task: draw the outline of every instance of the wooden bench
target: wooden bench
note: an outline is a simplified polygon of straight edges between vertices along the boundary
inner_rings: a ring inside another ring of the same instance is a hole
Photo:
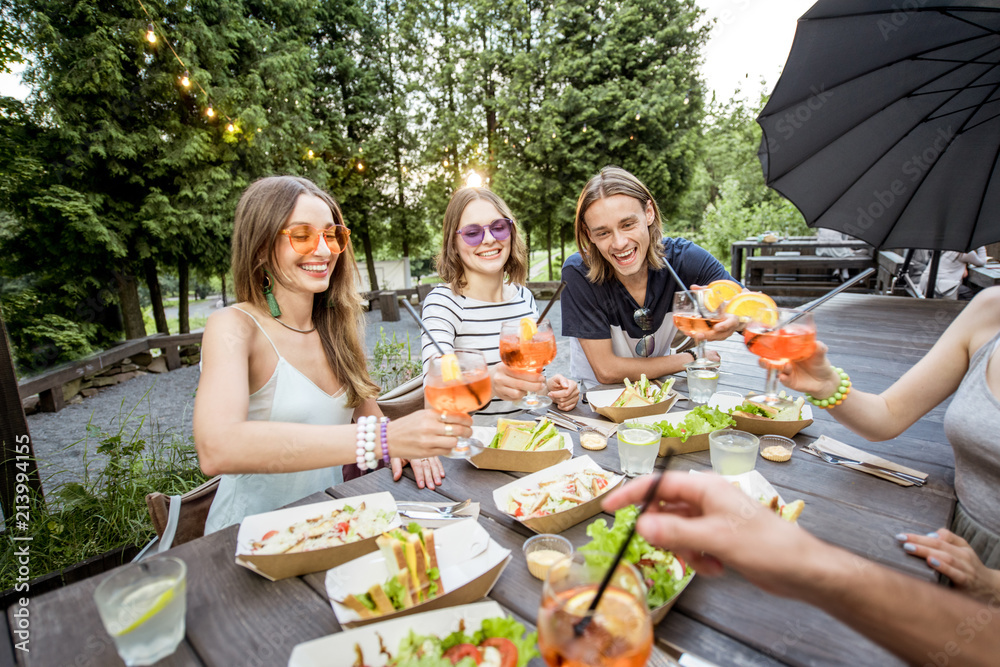
[[[819,296],[839,282],[832,271],[843,269],[860,271],[875,266],[875,260],[870,257],[857,256],[840,258],[811,255],[796,255],[792,256],[755,256],[746,258],[746,287],[752,290],[763,291],[769,294],[783,296]],[[871,291],[867,288],[859,288],[863,291]]]
[[[130,357],[154,349],[163,349],[168,371],[181,367],[180,348],[187,345],[201,344],[202,332],[193,333],[172,335],[155,334],[144,338],[131,340],[108,350],[97,353],[88,357],[61,365],[42,374],[24,379],[18,383],[18,392],[21,400],[34,395],[39,395],[39,407],[43,412],[57,412],[65,406],[62,386],[75,380],[92,376]]]

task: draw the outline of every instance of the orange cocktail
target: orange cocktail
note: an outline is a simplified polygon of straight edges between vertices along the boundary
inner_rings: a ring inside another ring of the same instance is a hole
[[[467,414],[478,410],[485,406],[492,398],[492,389],[491,380],[485,358],[481,351],[459,349],[450,354],[436,356],[431,359],[424,383],[425,400],[435,409],[443,413],[449,412]],[[469,458],[481,452],[485,446],[477,439],[460,437],[448,458]]]
[[[650,656],[653,636],[644,587],[636,570],[627,563],[621,563],[599,603],[591,621],[578,637],[574,626],[585,617],[606,569],[587,565],[578,554],[557,563],[550,570],[545,585],[537,623],[539,648],[544,661],[551,667],[643,667]]]
[[[537,324],[530,318],[522,318],[522,320],[505,322],[501,325],[501,332],[499,340],[499,349],[502,362],[510,369],[523,372],[539,373],[556,357],[556,343],[554,333],[548,320],[543,320]],[[519,401],[515,402],[515,406],[527,409],[533,409],[551,405],[551,400],[546,396],[539,396],[533,392],[529,392]]]
[[[675,327],[687,336],[691,337],[696,333],[708,333],[715,325],[724,321],[724,317],[705,318],[694,314],[684,313],[682,314],[674,314],[673,319]]]
[[[794,323],[777,330],[766,330],[755,332],[752,325],[744,332],[745,341],[749,350],[766,361],[778,365],[783,365],[788,362],[799,361],[809,358],[815,352],[816,344],[816,333],[814,328]]]
[[[674,326],[681,332],[695,340],[696,344],[695,350],[697,359],[705,359],[704,338],[695,338],[695,333],[707,334],[715,324],[722,322],[725,318],[723,311],[724,302],[717,300],[713,302],[714,294],[713,290],[706,288],[694,288],[687,291],[675,292],[672,309]]]
[[[764,361],[768,369],[764,394],[749,396],[748,400],[765,403],[774,407],[785,407],[792,402],[779,396],[777,392],[778,372],[786,363],[805,360],[814,354],[816,347],[816,335],[815,324],[811,313],[778,308],[760,308],[754,313],[752,321],[745,327],[744,340],[749,350]]]

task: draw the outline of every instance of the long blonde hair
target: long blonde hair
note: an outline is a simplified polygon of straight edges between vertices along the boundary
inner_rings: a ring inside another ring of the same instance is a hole
[[[442,280],[450,285],[453,291],[460,295],[466,285],[465,272],[461,257],[456,247],[457,242],[465,243],[456,237],[463,213],[470,203],[477,200],[484,200],[494,205],[500,214],[513,222],[510,238],[510,254],[503,268],[506,275],[506,282],[524,286],[527,279],[527,249],[519,225],[504,200],[489,189],[478,187],[467,187],[457,190],[453,194],[444,214],[442,251],[436,259],[438,273]]]
[[[262,291],[266,280],[265,270],[269,271],[274,280],[281,281],[281,273],[277,270],[276,241],[301,195],[316,196],[329,206],[336,224],[344,224],[341,210],[334,199],[308,179],[292,176],[274,176],[261,179],[250,185],[241,197],[236,210],[232,243],[232,271],[237,301],[250,303],[265,312],[269,310]],[[364,323],[358,286],[359,279],[353,246],[349,243],[336,262],[327,290],[313,297],[312,318],[321,340],[327,360],[335,376],[345,387],[349,407],[358,407],[364,400],[378,395],[378,388],[369,377],[361,334]]]
[[[588,269],[587,279],[594,283],[604,282],[614,276],[614,269],[590,241],[585,215],[590,206],[598,200],[616,195],[625,195],[638,201],[644,210],[651,204],[654,215],[652,224],[648,226],[650,241],[646,256],[649,267],[655,270],[661,269],[665,266],[661,217],[658,207],[651,193],[645,185],[629,172],[619,167],[608,166],[604,168],[586,184],[578,200],[576,211],[575,230],[576,241],[583,260]]]

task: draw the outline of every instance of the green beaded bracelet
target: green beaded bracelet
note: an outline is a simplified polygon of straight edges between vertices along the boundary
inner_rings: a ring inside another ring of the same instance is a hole
[[[822,409],[831,409],[841,404],[851,390],[851,381],[849,376],[842,368],[834,367],[834,371],[840,376],[840,383],[836,391],[830,397],[823,399],[817,399],[807,393],[803,395],[810,403]]]

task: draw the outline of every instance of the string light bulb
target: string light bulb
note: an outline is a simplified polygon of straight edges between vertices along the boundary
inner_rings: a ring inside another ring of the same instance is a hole
[[[358,149],[358,153],[361,154],[363,153],[363,150],[361,146],[359,146]]]
[[[206,115],[210,118],[212,118],[216,115],[212,106],[208,106],[206,110]]]
[[[155,44],[157,40],[156,34],[155,33],[153,24],[150,22],[147,26],[146,37],[147,41],[151,44]]]
[[[689,104],[690,100],[688,96],[685,96],[684,101],[683,99],[683,104],[687,105]]]
[[[359,172],[363,172],[365,170],[365,166],[363,162],[359,161],[357,165],[357,168]]]
[[[556,134],[554,131],[552,134],[552,139],[556,139]]]
[[[483,182],[482,177],[478,173],[474,171],[470,171],[466,179],[466,186],[476,188],[481,187]]]
[[[526,139],[526,143],[530,143],[531,139],[530,135],[528,135]]]
[[[314,151],[311,149],[307,151],[308,158],[312,159],[314,156]]]
[[[588,125],[584,124],[582,129],[582,133],[586,133],[587,131],[587,126]]]
[[[634,140],[634,135],[630,135],[630,141]]]
[[[227,126],[227,131],[231,133],[235,131],[235,127],[233,123],[229,123]]]
[[[443,166],[446,168],[450,167],[449,166],[449,162],[446,158],[443,162]]]
[[[182,87],[186,88],[190,87],[191,81],[190,83],[190,78],[189,71],[185,70],[184,74],[180,78],[180,83]]]

